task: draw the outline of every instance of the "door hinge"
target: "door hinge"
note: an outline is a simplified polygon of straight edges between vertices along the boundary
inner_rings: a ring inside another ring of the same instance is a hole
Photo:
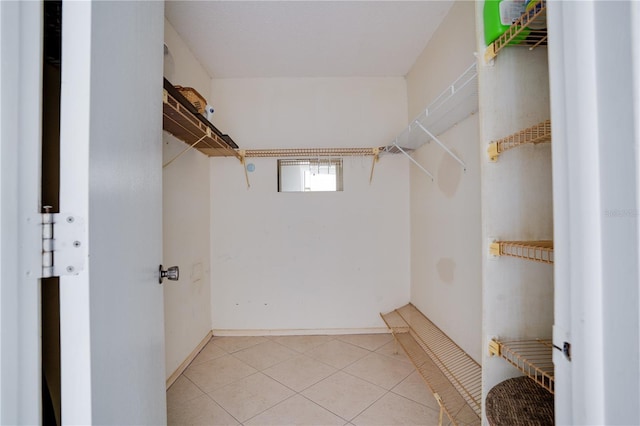
[[[50,213],[45,206],[46,213],[42,213],[42,278],[56,277],[70,275],[76,275],[84,270],[86,259],[87,234],[84,220],[76,215],[64,213]]]

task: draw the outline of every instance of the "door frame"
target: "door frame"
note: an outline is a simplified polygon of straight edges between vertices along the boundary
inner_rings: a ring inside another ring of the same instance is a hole
[[[640,340],[639,311],[640,301],[639,244],[640,163],[638,151],[640,146],[640,34],[637,29],[640,24],[640,6],[635,2],[575,2],[549,1],[548,6],[549,62],[553,136],[552,149],[553,161],[555,290],[554,345],[562,349],[566,341],[572,346],[570,359],[559,350],[554,350],[556,424],[638,424],[640,420]]]

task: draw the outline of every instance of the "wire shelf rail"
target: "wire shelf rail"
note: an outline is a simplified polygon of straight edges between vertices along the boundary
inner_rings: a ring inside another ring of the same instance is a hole
[[[552,358],[553,345],[551,340],[538,339],[532,340],[521,340],[503,341],[496,339],[492,339],[489,345],[489,355],[500,356],[538,384],[552,393],[554,393],[554,366]]]
[[[547,120],[535,125],[519,131],[508,136],[491,142],[488,149],[488,154],[491,161],[497,161],[499,155],[507,150],[526,144],[536,144],[548,142],[551,142],[551,120]]]
[[[291,149],[248,149],[244,151],[246,157],[263,157],[265,158],[276,157],[280,158],[285,157],[332,157],[355,156],[372,156],[376,154],[376,148],[293,148]]]
[[[508,256],[533,261],[550,264],[554,263],[553,241],[547,240],[541,241],[497,241],[490,244],[490,254],[494,256]]]
[[[546,0],[539,0],[530,7],[511,25],[509,29],[488,46],[485,52],[485,62],[488,62],[496,57],[499,52],[507,46],[518,46],[527,47],[532,50],[539,46],[547,46],[546,2]]]

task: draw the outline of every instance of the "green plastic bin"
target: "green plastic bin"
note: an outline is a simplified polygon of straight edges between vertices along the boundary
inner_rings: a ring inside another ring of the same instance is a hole
[[[501,15],[501,4],[504,2],[502,6],[504,12],[506,12],[504,19],[508,22],[510,18],[519,16],[519,13],[512,12],[517,9],[524,10],[524,1],[500,0],[485,0],[483,12],[484,28],[485,44],[489,45],[510,28],[511,24],[504,24]],[[531,31],[527,27],[509,44],[518,44],[524,41]]]

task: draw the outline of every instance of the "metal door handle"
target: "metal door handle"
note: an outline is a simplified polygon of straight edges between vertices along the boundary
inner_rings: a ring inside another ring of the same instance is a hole
[[[159,284],[163,284],[163,279],[166,278],[173,281],[177,281],[179,278],[179,268],[178,266],[174,266],[170,267],[166,270],[163,270],[163,266],[161,264],[159,267]]]

